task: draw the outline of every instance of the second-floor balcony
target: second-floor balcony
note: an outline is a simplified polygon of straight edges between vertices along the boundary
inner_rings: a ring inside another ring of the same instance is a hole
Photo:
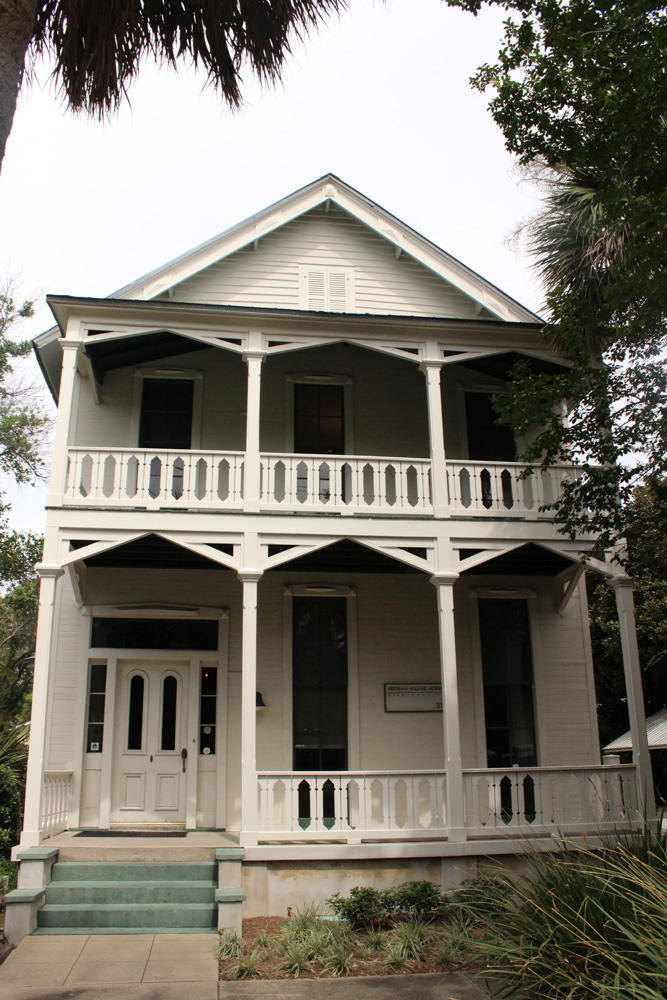
[[[246,456],[244,452],[70,447],[64,500],[65,506],[193,510],[242,510],[248,506],[245,485]],[[350,515],[434,515],[432,462],[423,458],[346,455],[341,456],[271,452],[259,454],[259,510]],[[550,514],[540,510],[556,498],[564,483],[582,475],[576,467],[563,465],[527,472],[522,463],[452,460],[446,462],[446,496],[440,506],[454,516],[548,518]]]

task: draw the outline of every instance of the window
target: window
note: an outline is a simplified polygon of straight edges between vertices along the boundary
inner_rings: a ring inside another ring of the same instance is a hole
[[[144,700],[144,679],[142,675],[136,674],[131,678],[129,690],[127,751],[141,751],[143,747]]]
[[[101,753],[103,749],[103,738],[107,665],[104,663],[93,663],[90,667],[87,726],[86,753]]]
[[[218,620],[206,620],[194,621],[190,620],[94,617],[92,621],[91,648],[165,649],[186,650],[218,650]]]
[[[319,268],[301,264],[299,268],[300,296],[300,308],[317,311],[348,312],[354,311],[353,302],[353,268]]]
[[[199,751],[200,755],[211,755],[216,753],[216,726],[217,704],[217,668],[207,666],[201,668],[200,720],[200,732]]]
[[[294,383],[294,451],[301,454],[345,454],[344,403],[344,386],[339,384],[318,384]]]
[[[171,674],[163,679],[162,692],[162,708],[161,739],[160,750],[165,751],[174,751],[176,746],[176,732],[178,685],[177,678]]]
[[[347,769],[347,689],[348,679],[346,602],[344,598],[295,597],[293,601],[293,718],[294,766],[296,770],[313,771],[338,771]]]
[[[139,431],[139,447],[150,449],[190,449],[192,436],[194,385],[193,379],[177,379],[143,378]]]
[[[494,393],[489,392],[465,391],[465,407],[468,444],[468,459],[475,461],[504,462],[514,462],[516,458],[516,449],[514,437],[511,428],[507,425],[496,424],[498,417],[493,405]]]
[[[529,767],[537,764],[533,695],[533,669],[527,601],[519,599],[489,599],[479,599],[479,615],[486,732],[487,764],[489,768]]]

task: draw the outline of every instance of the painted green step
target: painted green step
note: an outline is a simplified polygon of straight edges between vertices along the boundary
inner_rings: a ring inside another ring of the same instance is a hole
[[[151,881],[197,881],[208,880],[217,884],[217,864],[213,862],[57,862],[53,867],[52,880],[57,882],[68,881]]]
[[[121,926],[129,928],[148,927],[174,928],[201,927],[212,928],[216,922],[217,908],[211,905],[197,904],[184,904],[176,906],[172,904],[108,904],[102,907],[93,907],[83,904],[57,905],[46,904],[38,911],[38,926],[57,928],[71,927],[88,928],[94,927],[105,928]]]
[[[218,941],[217,934],[214,928],[210,926],[205,927],[190,927],[186,928],[172,927],[67,927],[60,928],[56,927],[38,927],[31,933],[36,936],[55,935],[92,935],[113,934],[134,935],[147,934],[151,935],[160,934],[203,934],[216,935],[212,943],[212,949],[216,946]]]
[[[134,881],[83,881],[63,880],[50,883],[46,891],[45,905],[58,904],[86,904],[105,905],[111,903],[154,903],[163,904],[170,903],[176,906],[187,903],[208,903],[212,905],[215,901],[215,884],[210,881],[158,881],[151,883],[146,880]]]

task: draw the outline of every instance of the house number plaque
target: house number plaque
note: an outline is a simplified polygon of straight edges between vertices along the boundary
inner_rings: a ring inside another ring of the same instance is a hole
[[[389,683],[384,685],[385,695],[385,712],[389,713],[394,712],[402,713],[407,712],[442,712],[442,684],[430,683]]]

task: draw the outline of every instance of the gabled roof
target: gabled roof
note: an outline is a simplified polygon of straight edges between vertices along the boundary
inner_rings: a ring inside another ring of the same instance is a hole
[[[331,173],[319,179],[118,290],[108,297],[127,299],[152,299],[215,263],[326,202],[333,202],[394,246],[398,250],[406,253],[478,304],[479,310],[484,309],[505,321],[534,323],[541,322],[539,317],[368,198]]]
[[[646,726],[649,749],[667,749],[667,706],[646,720]],[[604,752],[623,752],[632,750],[631,732],[629,731],[603,747]]]

